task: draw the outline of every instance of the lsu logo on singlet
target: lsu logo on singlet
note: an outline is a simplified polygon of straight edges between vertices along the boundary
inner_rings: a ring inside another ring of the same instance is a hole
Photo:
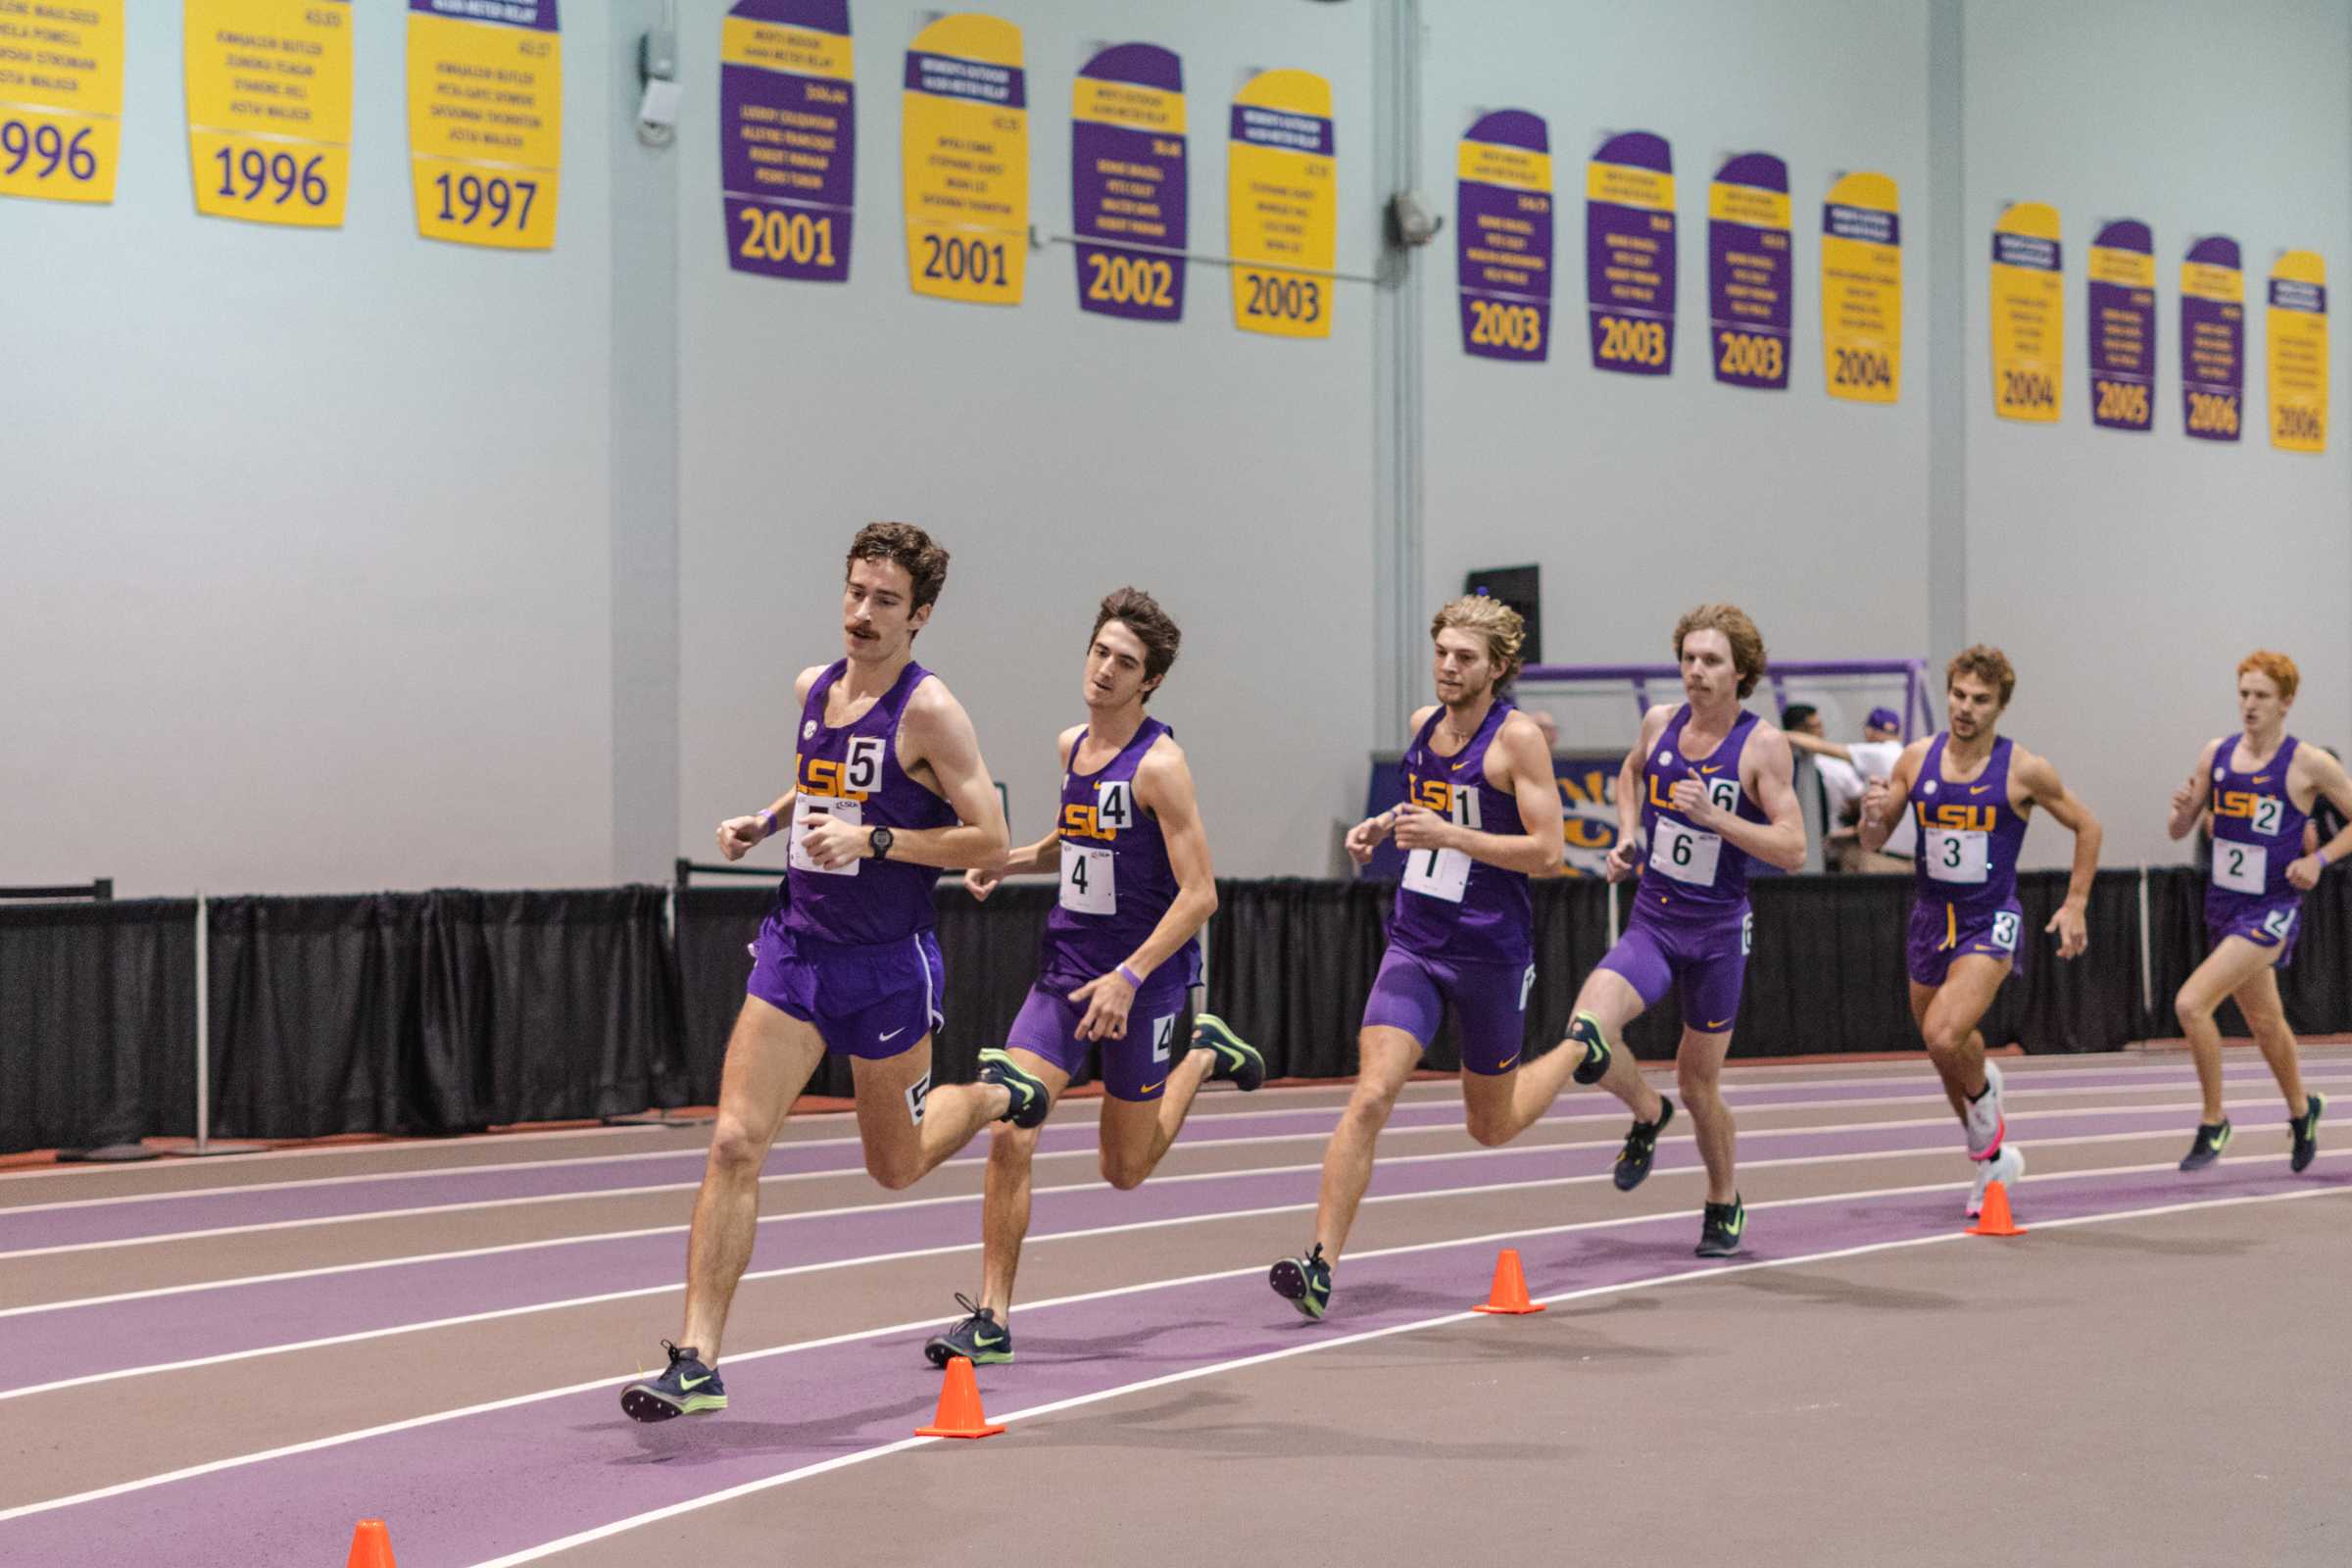
[[[1412,804],[1467,827],[1480,829],[1482,815],[1479,791],[1474,787],[1456,787],[1445,778],[1417,778],[1410,781],[1409,799]]]
[[[1135,825],[1132,783],[1129,779],[1101,782],[1097,787],[1097,803],[1092,806],[1074,802],[1064,804],[1060,831],[1062,837],[1095,839],[1105,842],[1115,842],[1121,830]],[[1069,781],[1065,775],[1065,790]]]
[[[803,759],[798,790],[808,796],[862,802],[881,784],[885,738],[862,736],[851,738],[846,760]]]
[[[1932,808],[1924,801],[1915,804],[1920,828],[1989,833],[1994,830],[1996,814],[1993,805],[1973,805],[1945,802]]]
[[[2212,809],[2217,818],[2240,819],[2249,822],[2257,835],[2276,835],[2285,805],[2281,797],[2245,791],[2215,791]]]
[[[1725,811],[1737,811],[1740,796],[1737,779],[1728,775],[1701,777],[1707,797],[1716,808]],[[1668,793],[1661,789],[1661,780],[1657,771],[1646,768],[1644,773],[1649,805],[1659,811],[1673,811],[1677,810]],[[1693,767],[1692,774],[1700,774],[1704,771]]]

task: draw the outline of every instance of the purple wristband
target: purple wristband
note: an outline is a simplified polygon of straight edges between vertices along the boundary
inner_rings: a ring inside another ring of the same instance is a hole
[[[756,815],[761,825],[763,838],[774,835],[776,821],[774,808],[764,808]]]
[[[1144,982],[1143,978],[1135,973],[1123,960],[1117,967],[1116,972],[1133,988],[1140,991]]]

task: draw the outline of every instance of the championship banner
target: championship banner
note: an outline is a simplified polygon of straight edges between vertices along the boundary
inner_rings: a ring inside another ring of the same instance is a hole
[[[1328,338],[1331,328],[1335,289],[1328,274],[1335,269],[1337,217],[1336,139],[1330,85],[1325,77],[1300,70],[1276,70],[1258,74],[1244,86],[1232,103],[1228,146],[1228,219],[1236,324],[1241,330],[1276,336]]]
[[[2327,448],[2329,368],[2324,259],[2314,251],[2287,251],[2278,258],[2269,281],[2266,344],[2273,445],[2282,450],[2323,454]]]
[[[918,31],[906,54],[903,101],[903,187],[910,287],[916,294],[968,303],[1017,306],[1023,295],[1029,225],[1027,114],[1021,32],[1017,26],[995,17],[968,13],[945,17]]]
[[[2051,423],[2060,417],[2062,380],[2063,282],[2061,271],[2060,220],[2056,209],[2041,203],[2011,204],[1994,227],[1990,270],[1990,322],[1995,414],[2003,418]]]
[[[1083,311],[1133,320],[1175,321],[1182,318],[1189,233],[1186,113],[1180,57],[1155,45],[1130,42],[1101,51],[1081,69],[1073,86],[1072,197],[1079,308]]]
[[[113,202],[121,133],[124,40],[123,0],[77,0],[72,4],[0,0],[0,195],[83,203]]]
[[[2234,240],[2222,234],[2198,238],[2182,263],[2180,288],[2181,375],[2185,433],[2192,439],[2232,442],[2240,440],[2244,384],[2243,280],[2239,248]]]
[[[421,237],[493,248],[551,249],[556,233],[562,146],[562,60],[557,0],[409,0],[408,113],[416,221]]]
[[[2094,424],[2106,428],[2141,431],[2152,429],[2153,388],[2157,353],[2156,270],[2150,229],[2145,223],[2127,220],[2104,224],[2091,244],[2087,264],[2089,363]]]
[[[1675,198],[1670,146],[1664,138],[1644,131],[1612,136],[1594,155],[1588,168],[1587,263],[1590,340],[1593,366],[1596,369],[1642,375],[1665,375],[1671,372],[1676,284]]]
[[[1788,385],[1792,281],[1791,212],[1785,162],[1767,153],[1750,153],[1730,159],[1719,171],[1709,189],[1709,295],[1715,379],[1727,385],[1785,391]]]
[[[1898,399],[1901,353],[1901,256],[1897,185],[1890,177],[1871,172],[1844,174],[1834,183],[1824,206],[1821,251],[1824,362],[1828,395],[1840,400],[1892,405]]]
[[[1504,109],[1485,115],[1472,125],[1459,145],[1456,222],[1458,290],[1464,350],[1470,356],[1524,362],[1547,360],[1553,281],[1552,173],[1545,121],[1530,112]]]
[[[1617,818],[1614,801],[1623,752],[1608,754],[1555,754],[1552,760],[1563,810],[1563,876],[1605,877],[1605,859],[1617,841]],[[1377,815],[1405,800],[1401,754],[1383,754],[1372,759],[1363,816]],[[1383,841],[1368,863],[1356,872],[1362,880],[1396,881],[1404,875],[1404,856],[1392,837]]]
[[[344,217],[353,95],[353,45],[349,0],[186,0],[184,8],[184,74],[195,201],[198,213],[276,225],[340,227]]]
[[[851,255],[856,137],[852,46],[848,0],[739,0],[722,21],[718,108],[722,200],[729,265],[735,270],[791,280],[839,282],[848,278]]]

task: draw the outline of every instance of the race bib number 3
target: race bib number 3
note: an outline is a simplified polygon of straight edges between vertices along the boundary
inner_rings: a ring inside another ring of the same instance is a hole
[[[1923,860],[1932,879],[1942,883],[1981,885],[1987,882],[1989,870],[1989,836],[1983,831],[1932,828],[1926,830]]]
[[[2267,847],[2221,841],[2213,845],[2212,879],[2216,886],[2232,891],[2258,895],[2267,892]]]
[[[789,862],[793,868],[816,874],[857,876],[861,860],[855,858],[838,868],[821,868],[808,856],[805,848],[806,836],[817,817],[832,816],[854,827],[862,825],[862,803],[839,798],[820,798],[802,795],[796,798],[791,832]]]
[[[1723,840],[1719,835],[1692,830],[1660,815],[1653,830],[1648,865],[1663,875],[1690,885],[1709,886],[1715,883]]]
[[[1081,847],[1065,842],[1060,845],[1061,857],[1059,904],[1062,908],[1078,913],[1107,915],[1115,913],[1116,905],[1113,852],[1106,849]]]

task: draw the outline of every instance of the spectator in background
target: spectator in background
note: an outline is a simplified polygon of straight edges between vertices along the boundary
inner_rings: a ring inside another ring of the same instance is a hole
[[[1889,837],[1882,853],[1862,850],[1856,832],[1861,796],[1870,782],[1889,776],[1903,749],[1900,716],[1887,707],[1874,708],[1866,718],[1864,740],[1840,745],[1826,740],[1824,722],[1813,705],[1793,704],[1784,710],[1783,727],[1793,747],[1812,755],[1825,799],[1825,858],[1832,870],[1889,873],[1909,872],[1915,856],[1916,823],[1906,814]]]

